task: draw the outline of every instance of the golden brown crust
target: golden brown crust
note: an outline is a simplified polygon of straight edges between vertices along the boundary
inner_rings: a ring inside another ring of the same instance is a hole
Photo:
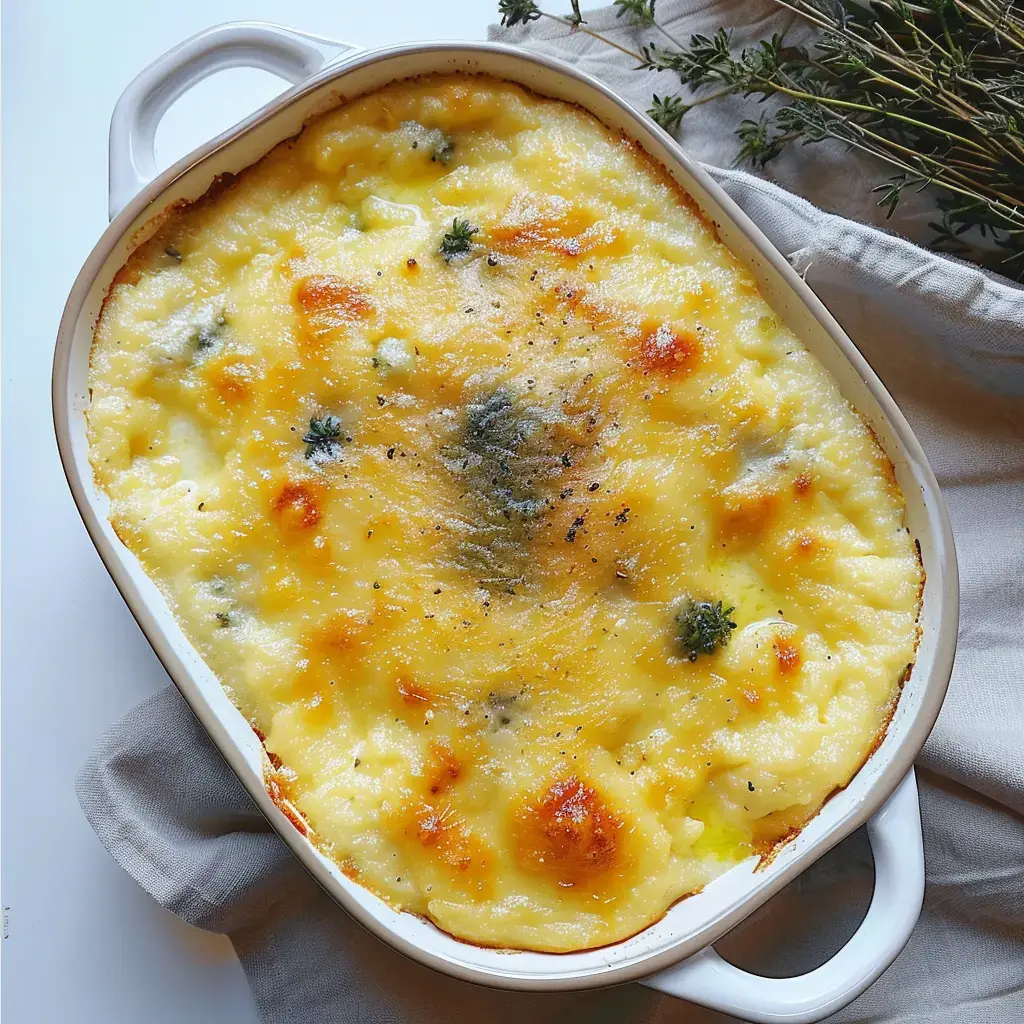
[[[327,341],[359,320],[366,319],[373,311],[373,303],[364,289],[335,275],[319,274],[306,277],[298,282],[295,292],[295,301],[303,327],[302,336],[307,346],[313,349],[320,349]]]
[[[542,858],[559,884],[569,888],[586,888],[592,878],[628,867],[625,839],[637,826],[611,807],[613,802],[596,784],[560,770],[558,779],[524,808],[513,823],[523,840],[518,850],[536,866]],[[406,780],[403,800],[409,800],[394,822],[406,840],[430,851],[440,864],[464,877],[478,871],[480,885],[493,858],[474,829],[476,820],[456,798],[483,773],[473,770],[473,756],[468,756],[462,735],[454,748],[447,740],[426,745],[426,757],[411,760],[413,782]],[[682,377],[692,370],[705,371],[702,360],[715,358],[717,342],[705,354],[701,337],[682,321],[648,322],[640,311],[616,308],[612,302],[592,299],[586,286],[575,282],[551,287],[542,279],[539,286],[554,297],[549,304],[567,318],[576,316],[595,330],[607,330],[619,359],[631,359],[631,367],[645,373]],[[308,349],[320,348],[358,322],[377,314],[371,294],[374,287],[329,274],[311,275],[299,279],[306,267],[317,263],[297,244],[284,249],[278,271],[293,279],[282,286],[283,301],[276,308],[290,310],[283,334],[289,347],[295,337]],[[755,544],[764,533],[772,532],[773,557],[811,559],[824,548],[820,537],[812,533],[782,532],[780,525],[795,512],[782,502],[807,498],[813,503],[815,478],[805,470],[790,483],[788,476],[763,490],[732,491],[709,500],[721,503],[718,516],[719,535],[729,541],[739,541],[741,548]],[[292,464],[292,479],[282,481],[276,464],[266,478],[270,483],[260,491],[260,516],[267,514],[291,540],[308,539],[290,546],[287,552],[304,566],[312,563],[315,546],[324,565],[322,549],[333,542],[327,529],[343,501],[338,486],[322,487],[318,466],[303,464],[300,451]],[[566,260],[620,244],[620,235],[605,232],[584,218],[577,222],[562,209],[510,219],[492,235],[495,250],[525,256],[544,253]],[[588,569],[608,552],[605,536],[629,532],[611,527],[611,516],[628,513],[631,501],[635,520],[644,523],[643,494],[625,490],[605,502],[607,491],[601,490],[585,508],[551,507],[552,543],[572,556],[564,559],[567,574],[580,567],[596,576],[605,570]],[[309,618],[300,633],[304,652],[310,654],[308,670],[295,683],[293,699],[311,714],[329,716],[334,692],[327,689],[347,666],[352,669],[362,650],[362,637],[346,620],[342,628],[318,632],[308,628]],[[407,659],[399,657],[381,682],[396,689],[386,691],[394,723],[434,726],[455,704],[448,693],[435,692],[400,672]],[[221,403],[240,405],[250,399],[249,379],[255,368],[237,357],[227,363],[215,350],[190,368]],[[773,645],[777,675],[796,675],[804,657],[794,637],[787,633]],[[281,775],[281,758],[271,753],[267,789],[275,803],[287,802],[287,773]],[[583,426],[560,423],[550,431],[561,443],[586,444]],[[587,413],[589,397],[574,386],[568,390],[562,408],[572,415]],[[359,344],[374,340],[375,332],[386,324],[387,302],[379,296],[381,322],[360,330]],[[732,694],[754,709],[765,699],[755,686]],[[566,473],[570,488],[601,488],[601,480]],[[691,313],[700,301],[717,301],[714,287],[701,283],[702,300],[682,301]],[[670,395],[671,381],[640,383],[657,396]],[[422,272],[411,256],[398,271],[407,279]],[[144,244],[152,258],[161,258],[155,237]],[[376,611],[363,613],[377,621],[386,614],[375,596]],[[375,518],[362,524],[369,538],[378,524]],[[773,702],[774,685],[769,678],[764,695]],[[735,284],[740,292],[753,286],[744,279]],[[575,547],[566,547],[573,532],[580,534]],[[732,452],[723,449],[720,465],[732,458]],[[295,808],[290,805],[286,813],[295,826]],[[772,838],[773,849],[786,840],[785,836]],[[721,555],[724,560],[743,554],[742,550]],[[301,827],[317,842],[300,814]],[[886,480],[895,485],[891,462]],[[709,540],[718,548],[712,522]],[[266,371],[269,377],[279,371],[271,364]],[[220,195],[238,184],[226,182]],[[276,411],[292,412],[283,401]],[[323,826],[325,819],[318,809],[316,820]],[[336,542],[335,553],[344,550],[341,540]],[[793,681],[777,687],[789,692]],[[814,658],[814,647],[808,646],[807,658]],[[300,708],[295,720],[301,722],[305,711]],[[266,393],[268,384],[262,381],[259,393]],[[361,550],[361,532],[353,550]],[[629,576],[615,571],[615,581]],[[811,564],[808,572],[817,572],[820,567]],[[576,519],[583,525],[575,531]]]
[[[515,815],[516,853],[518,861],[531,870],[553,876],[560,886],[569,888],[590,883],[608,871],[622,856],[620,838],[624,823],[594,788],[573,775],[553,782],[540,797],[524,807]]]

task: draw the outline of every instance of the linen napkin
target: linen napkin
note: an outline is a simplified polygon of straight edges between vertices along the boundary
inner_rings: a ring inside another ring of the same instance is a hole
[[[931,460],[950,507],[960,562],[962,611],[957,662],[945,707],[918,763],[928,882],[922,919],[904,953],[871,989],[830,1020],[956,1024],[1024,1023],[1024,290],[979,270],[923,251],[904,239],[833,214],[879,223],[868,189],[879,169],[836,149],[818,147],[787,155],[769,169],[806,200],[742,171],[709,169],[802,273],[845,327],[901,405]],[[102,738],[76,780],[85,815],[112,856],[163,905],[195,926],[229,934],[240,957],[264,1024],[385,1024],[576,1019],[612,1024],[723,1023],[731,1019],[631,985],[600,992],[548,995],[497,992],[446,979],[405,959],[362,930],[317,887],[268,826],[172,686],[140,705]],[[746,969],[777,977],[803,973],[827,959],[854,930],[871,894],[870,854],[862,831],[846,840],[716,946],[723,955]],[[490,35],[568,59],[604,79],[640,109],[670,85],[584,34],[544,21]],[[677,37],[735,24],[737,42],[789,28],[789,16],[768,2],[660,2],[659,17]],[[682,140],[693,156],[722,165],[731,162],[739,100],[697,108],[687,117]],[[586,14],[588,24],[635,45],[636,31],[610,8]],[[916,238],[926,238],[927,201],[922,197],[888,225]]]

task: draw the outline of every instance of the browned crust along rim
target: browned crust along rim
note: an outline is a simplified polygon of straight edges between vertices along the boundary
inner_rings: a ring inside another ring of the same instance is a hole
[[[459,71],[416,74],[395,79],[352,97],[333,89],[331,102],[308,116],[298,131],[276,143],[253,162],[237,172],[224,172],[214,176],[206,190],[194,200],[179,199],[169,204],[134,231],[128,244],[135,247],[111,280],[93,325],[93,338],[89,353],[90,371],[96,346],[95,334],[117,285],[129,282],[138,265],[160,241],[160,234],[175,217],[209,205],[242,183],[262,161],[281,148],[295,146],[311,122],[353,100],[371,95],[396,84],[451,78],[474,79],[514,85],[529,96],[571,107],[613,134],[640,159],[659,182],[671,190],[681,204],[701,222],[721,245],[717,223],[710,219],[661,161],[650,155],[641,143],[619,129],[614,129],[582,104],[545,95],[522,83],[483,72]],[[548,949],[541,946],[521,948],[464,939],[444,929],[431,917],[393,906],[390,900],[358,877],[360,873],[354,862],[339,863],[288,795],[289,782],[280,776],[281,759],[267,748],[265,736],[256,725],[249,722],[267,758],[262,771],[263,785],[268,797],[300,835],[351,880],[392,908],[421,919],[463,945],[509,953],[538,952],[565,956],[609,948],[628,941],[663,920],[676,905],[705,890],[703,885],[674,899],[661,913],[628,935],[609,942],[567,950]],[[834,788],[801,826],[794,826],[776,840],[760,856],[754,872],[766,870],[786,846],[793,842],[835,796],[845,790],[883,743],[896,712],[905,682],[910,678],[922,636],[920,621],[926,577],[919,539],[913,539],[920,575],[917,599],[917,625],[912,658],[897,681],[897,691],[889,701],[884,722],[847,782]],[[859,411],[850,406],[869,434],[882,463],[886,479],[903,499],[893,463],[872,426]],[[89,455],[96,489],[101,490],[97,468]],[[111,520],[116,535],[128,546],[117,525]],[[747,272],[746,266],[737,259],[738,267]],[[89,406],[84,412],[88,423]]]

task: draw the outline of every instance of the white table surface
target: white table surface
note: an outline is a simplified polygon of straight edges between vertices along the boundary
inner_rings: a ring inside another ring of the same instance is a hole
[[[106,224],[107,129],[110,112],[121,90],[138,71],[170,46],[202,28],[235,18],[277,21],[323,35],[374,46],[418,39],[483,38],[496,10],[496,0],[290,0],[176,0],[164,4],[130,0],[4,0],[2,29],[3,633],[3,901],[6,919],[2,957],[5,1024],[154,1024],[195,1022],[254,1024],[256,1010],[228,940],[187,927],[151,900],[107,855],[80,812],[72,781],[96,737],[136,703],[169,682],[92,549],[64,482],[52,433],[49,388],[52,349],[61,311],[75,275]],[[270,99],[284,84],[262,72],[238,69],[207,80],[171,108],[158,136],[158,157],[167,164]]]

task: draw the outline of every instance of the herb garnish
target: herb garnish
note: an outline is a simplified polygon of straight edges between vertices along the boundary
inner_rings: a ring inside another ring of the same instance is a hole
[[[455,217],[453,221],[451,230],[444,235],[439,248],[440,253],[449,264],[456,257],[469,253],[472,245],[472,238],[480,229],[472,226],[468,220]]]
[[[684,116],[691,108],[678,96],[670,96],[660,97],[655,93],[652,98],[652,103],[647,112],[648,116],[667,131],[672,132],[678,129]]]
[[[433,144],[431,148],[431,161],[440,163],[447,166],[453,156],[455,145],[452,136],[443,132],[439,132],[439,137]]]
[[[699,655],[712,653],[729,642],[732,630],[737,626],[729,617],[736,608],[732,606],[723,610],[723,602],[695,601],[687,597],[681,604],[675,615],[676,634],[679,642],[691,662],[696,661]]]
[[[405,136],[411,139],[411,148],[415,150],[422,148],[430,154],[430,160],[447,166],[454,154],[455,144],[453,137],[439,128],[428,128],[419,122],[414,120],[401,122],[400,127]]]
[[[811,47],[788,45],[779,34],[734,53],[727,30],[680,41],[656,21],[653,0],[615,0],[619,15],[629,14],[641,27],[659,33],[664,42],[649,42],[636,51],[569,19],[543,12],[533,0],[498,0],[503,24],[510,26],[546,17],[583,31],[635,59],[638,70],[668,71],[690,90],[712,89],[693,99],[654,95],[648,114],[668,131],[676,131],[691,108],[724,96],[778,97],[786,103],[736,126],[740,159],[761,167],[791,145],[835,140],[885,161],[896,173],[872,189],[890,217],[905,194],[935,187],[939,217],[930,225],[937,233],[931,247],[965,256],[1019,280],[1024,279],[1024,22],[1020,4],[1002,0],[878,0],[773,0],[821,31]]]
[[[551,507],[551,499],[564,472],[550,428],[551,413],[531,404],[527,396],[517,395],[508,386],[500,386],[468,405],[456,439],[442,448],[442,461],[463,487],[467,513],[460,518],[455,555],[456,565],[474,575],[485,590],[511,592],[526,581],[529,565],[529,546],[538,522]]]
[[[222,340],[225,328],[228,322],[226,317],[222,312],[212,322],[205,325],[194,327],[192,335],[192,340],[195,345],[197,353],[204,353],[214,348]]]
[[[306,445],[305,458],[310,459],[316,458],[321,460],[336,457],[340,450],[341,420],[335,415],[326,413],[319,417],[310,418],[308,431],[301,439]]]

